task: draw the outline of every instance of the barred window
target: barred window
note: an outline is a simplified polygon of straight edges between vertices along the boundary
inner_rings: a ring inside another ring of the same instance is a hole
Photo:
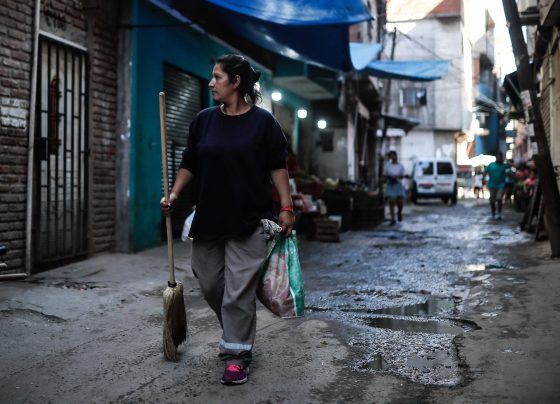
[[[426,88],[404,88],[400,90],[400,106],[411,107],[416,107],[423,106],[427,105],[427,93]]]

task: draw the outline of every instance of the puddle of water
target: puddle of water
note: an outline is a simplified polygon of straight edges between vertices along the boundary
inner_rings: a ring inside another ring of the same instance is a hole
[[[410,305],[384,308],[372,311],[373,314],[397,315],[404,316],[436,316],[442,314],[456,314],[456,309],[455,302],[451,299],[433,297],[428,299],[427,302]]]
[[[496,264],[487,264],[486,267],[486,269],[492,270],[493,269],[512,269],[512,267],[511,266]]]
[[[473,272],[482,271],[486,270],[486,265],[482,264],[468,264],[459,271],[464,272]]]
[[[452,362],[452,356],[450,352],[446,351],[437,351],[425,356],[412,355],[406,358],[407,365],[411,367],[419,370],[425,373],[429,373],[433,371],[437,368],[437,372],[440,376],[445,375],[449,377],[453,377],[453,372],[451,364]]]
[[[379,328],[388,329],[413,333],[451,334],[456,335],[462,333],[463,329],[460,327],[446,322],[430,320],[428,321],[417,321],[402,319],[397,319],[385,317],[377,317],[373,318],[364,318],[363,321],[368,325],[372,327]]]
[[[483,234],[480,237],[480,239],[485,240],[490,240],[497,244],[505,245],[518,243],[523,241],[527,239],[528,235],[520,232],[509,229],[505,229],[491,231]]]
[[[364,361],[357,366],[357,369],[362,370],[377,370],[375,371],[383,370],[387,370],[389,367],[387,363],[384,359],[381,354],[377,354],[372,358],[370,358],[365,361]]]
[[[498,313],[494,312],[488,312],[486,313],[487,312],[480,314],[484,317],[497,317],[498,315]]]
[[[461,268],[460,267],[460,272],[474,272],[490,270],[511,269],[513,268],[511,267],[506,265],[496,264],[468,264]]]

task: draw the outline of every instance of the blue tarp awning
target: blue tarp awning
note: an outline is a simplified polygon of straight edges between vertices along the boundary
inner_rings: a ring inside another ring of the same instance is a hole
[[[354,46],[350,47],[349,32],[350,25],[373,19],[360,0],[255,0],[248,2],[244,0],[206,0],[207,5],[213,8],[212,16],[219,19],[222,25],[241,37],[266,49],[290,58],[306,62],[313,62],[329,68],[345,71],[362,68],[379,54],[380,45],[376,44]],[[357,66],[352,63],[356,60]],[[363,61],[371,56],[368,61]]]
[[[445,60],[432,60],[428,61],[424,60],[414,61],[390,60],[378,60],[368,63],[365,69],[365,73],[375,77],[417,81],[431,81],[440,79],[447,74],[449,66],[449,61]]]
[[[175,13],[192,20],[192,15],[199,15],[202,11],[206,20],[211,19],[214,27],[218,27],[224,32],[231,32],[236,36],[270,51],[292,59],[313,63],[333,69],[346,71],[363,69],[369,62],[378,56],[382,48],[381,44],[350,44],[349,35],[349,26],[374,19],[369,13],[360,0],[230,0],[149,0],[170,13]]]
[[[224,9],[271,23],[294,26],[299,25],[307,26],[330,25],[351,25],[372,19],[360,0],[250,0],[206,0],[206,1]]]
[[[365,68],[372,60],[376,59],[383,49],[383,45],[375,43],[371,44],[363,43],[355,43],[351,42],[349,50],[350,50],[350,56],[353,67],[357,70],[361,70]]]

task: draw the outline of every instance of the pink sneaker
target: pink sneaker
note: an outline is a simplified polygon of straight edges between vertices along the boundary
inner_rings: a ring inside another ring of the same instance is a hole
[[[248,369],[243,367],[242,365],[234,364],[226,365],[223,376],[220,382],[225,385],[234,385],[243,384],[247,381]]]

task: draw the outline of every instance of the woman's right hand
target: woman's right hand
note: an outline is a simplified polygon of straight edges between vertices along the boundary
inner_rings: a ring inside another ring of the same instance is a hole
[[[177,195],[176,194],[172,192],[169,197],[169,200],[164,197],[161,198],[160,203],[160,208],[162,212],[165,216],[170,216],[173,210],[173,204],[176,199],[177,199]]]

